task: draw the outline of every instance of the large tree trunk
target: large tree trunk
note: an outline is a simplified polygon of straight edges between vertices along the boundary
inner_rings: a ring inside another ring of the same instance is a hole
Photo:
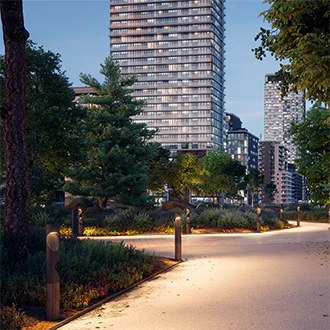
[[[5,83],[4,98],[1,107],[1,115],[3,127],[3,142],[5,157],[6,190],[4,214],[5,216],[4,227],[4,247],[15,261],[23,261],[27,254],[28,216],[31,186],[25,137],[25,49],[26,41],[29,35],[24,26],[22,0],[1,0],[0,4],[1,8],[1,16],[3,27],[3,32],[5,47]]]

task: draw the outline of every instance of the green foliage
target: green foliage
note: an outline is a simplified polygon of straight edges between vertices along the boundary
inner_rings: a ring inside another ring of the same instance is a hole
[[[121,77],[119,65],[110,58],[107,58],[100,71],[105,78],[104,84],[100,83],[89,75],[81,75],[81,81],[95,90],[98,95],[92,97],[86,96],[82,98],[82,102],[91,104],[91,108],[87,110],[87,117],[81,129],[85,136],[85,144],[83,154],[83,161],[76,167],[72,167],[68,172],[68,176],[74,181],[66,183],[66,190],[75,195],[99,197],[103,207],[109,197],[126,205],[144,205],[150,201],[146,192],[146,175],[148,168],[147,164],[153,157],[158,145],[149,142],[155,132],[147,129],[145,124],[136,123],[131,119],[142,112],[143,102],[135,99],[131,95],[132,91],[131,87],[136,81],[135,77]]]
[[[45,227],[47,223],[50,219],[50,218],[47,212],[45,211],[41,211],[38,213],[36,213],[31,216],[32,219],[35,226],[40,227]]]
[[[74,95],[67,77],[61,69],[61,62],[60,55],[36,46],[32,41],[26,43],[26,139],[30,169],[33,180],[33,190],[31,198],[31,205],[38,205],[48,203],[54,199],[55,192],[63,186],[64,169],[78,160],[81,143],[79,123],[85,112],[73,105]],[[2,78],[4,77],[4,56],[0,56],[0,101],[3,96],[4,86]],[[0,164],[5,164],[1,160]]]
[[[268,182],[265,186],[264,188],[265,192],[265,193],[268,197],[271,202],[273,202],[274,198],[275,198],[275,194],[277,191],[277,186],[272,182]]]
[[[68,211],[62,208],[53,206],[54,205],[50,205],[45,207],[39,206],[31,208],[30,207],[29,214],[29,221],[31,226],[36,226],[45,227],[47,223],[49,224],[53,223],[62,224],[66,223],[71,224],[71,211]]]
[[[327,221],[328,219],[327,209],[314,209],[313,210],[301,211],[300,214],[300,220],[307,221]],[[297,210],[293,211],[287,210],[288,211],[284,211],[283,216],[285,219],[290,220],[296,220],[297,218]]]
[[[194,192],[198,191],[198,184],[200,180],[200,174],[202,170],[202,162],[195,155],[188,153],[179,153],[174,156],[168,169],[166,175],[167,179],[166,180],[168,187],[172,189],[173,194],[178,200],[185,201],[189,201],[189,192]]]
[[[303,90],[307,89],[307,98],[323,102],[329,105],[330,101],[329,62],[330,64],[329,45],[329,28],[330,9],[328,0],[311,0],[307,1],[303,0],[288,1],[278,0],[264,0],[264,3],[270,3],[270,8],[260,14],[265,20],[271,24],[271,31],[261,28],[261,32],[256,36],[255,40],[260,39],[261,45],[253,50],[257,59],[261,59],[266,56],[266,51],[268,51],[278,60],[288,60],[289,64],[280,64],[281,68],[277,74],[285,78],[282,87],[282,93],[286,93],[290,88],[294,91]]]
[[[255,169],[251,169],[249,174],[245,176],[246,189],[251,196],[252,208],[254,205],[254,196],[259,192],[260,188],[260,187],[264,182],[264,177],[259,171]]]
[[[278,229],[281,227],[283,227],[283,223],[280,222],[278,212],[276,212],[270,209],[262,209],[260,217],[262,223],[272,229]],[[285,226],[287,225],[285,222]]]
[[[152,225],[150,216],[146,212],[142,212],[135,215],[134,220],[137,226],[140,231],[144,232],[148,231],[152,229]]]
[[[150,161],[149,165],[149,169],[147,175],[147,186],[150,191],[158,193],[162,193],[164,191],[164,187],[167,182],[168,175],[170,170],[171,170],[170,151],[159,146],[158,147],[155,157]]]
[[[305,177],[307,181],[311,199],[322,204],[330,204],[330,186],[329,184],[330,172],[330,116],[329,109],[324,108],[319,104],[315,104],[307,113],[305,120],[300,123],[293,123],[289,133],[293,136],[292,142],[297,146],[297,158],[295,161],[298,166],[298,173]]]
[[[222,229],[233,229],[237,228],[250,229],[256,229],[257,225],[257,217],[256,210],[248,207],[242,208],[215,208],[205,209],[202,213],[198,214],[193,212],[190,218],[191,226],[196,226],[201,228],[210,226],[210,227]],[[263,227],[267,227],[272,229],[281,228],[286,228],[287,224],[280,221],[276,213],[270,210],[263,209],[261,213],[260,220]]]
[[[208,151],[206,155],[203,159],[204,169],[201,176],[201,189],[204,194],[209,195],[215,195],[219,199],[222,192],[224,192],[229,195],[234,196],[241,187],[245,173],[245,167],[241,165],[238,161],[233,159],[228,155],[224,149],[218,148],[213,150]]]
[[[35,253],[40,251],[44,251],[46,248],[46,233],[45,228],[41,228],[29,226],[28,240],[28,244],[29,252],[31,253]]]
[[[136,282],[149,275],[161,266],[161,261],[155,257],[136,250],[123,244],[104,243],[86,240],[81,241],[70,238],[61,237],[60,241],[61,257],[56,266],[60,277],[60,305],[62,309],[87,307],[90,303],[111,293],[126,288]],[[44,243],[35,245],[24,264],[17,264],[10,260],[1,248],[1,256],[2,263],[1,272],[1,301],[5,306],[11,306],[12,304],[36,306],[46,306],[46,293],[45,262],[46,258],[45,247],[45,231],[38,228],[29,238]],[[8,307],[3,308],[6,312]]]
[[[142,211],[136,208],[129,208],[123,209],[112,210],[111,214],[106,212],[102,214],[103,218],[98,215],[98,223],[92,217],[84,220],[84,230],[83,234],[87,236],[107,236],[130,235],[140,234],[149,231],[153,232],[174,233],[174,221],[176,213],[180,213],[182,218],[182,225],[184,228],[186,219],[184,210],[173,210],[169,211],[163,210],[146,210]],[[200,208],[191,210],[190,219],[191,228],[205,228],[210,227],[222,229],[256,229],[257,214],[255,208],[245,207],[239,208],[226,206],[219,208]],[[260,217],[262,225],[271,229],[282,228],[283,224],[279,223],[279,212],[275,212],[267,209],[263,209]],[[69,233],[71,228],[62,227],[61,232]],[[283,226],[287,227],[286,220]],[[95,225],[90,226],[91,223]]]
[[[18,310],[16,308],[15,304],[13,304],[12,307],[5,306],[1,306],[0,312],[1,314],[0,320],[1,320],[0,324],[2,329],[11,330],[15,330],[22,327],[25,321],[25,313]]]

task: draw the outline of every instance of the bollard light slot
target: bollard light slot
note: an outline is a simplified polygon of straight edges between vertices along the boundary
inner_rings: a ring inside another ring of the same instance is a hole
[[[59,250],[59,242],[58,233],[56,232],[49,232],[51,233],[47,234],[46,241],[47,246],[49,247],[51,251],[55,252]]]

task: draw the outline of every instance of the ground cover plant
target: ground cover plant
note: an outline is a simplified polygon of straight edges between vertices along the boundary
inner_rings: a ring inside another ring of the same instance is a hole
[[[120,244],[108,243],[74,239],[63,235],[60,239],[60,260],[56,266],[60,279],[60,308],[65,309],[79,309],[87,306],[101,298],[128,287],[146,277],[162,267],[162,260],[137,250],[133,247]],[[30,228],[29,235],[29,246],[30,252],[26,261],[22,264],[12,263],[6,254],[1,250],[2,265],[1,270],[1,321],[8,329],[12,328],[16,329],[18,323],[22,323],[24,319],[16,310],[15,306],[45,306],[46,302],[45,247],[45,230],[41,228]]]
[[[174,221],[176,212],[182,215],[182,228],[184,231],[186,218],[186,211],[177,209],[171,210],[153,209],[155,210],[146,210],[138,208],[128,207],[130,208],[111,208],[101,212],[94,212],[88,211],[83,213],[84,236],[107,236],[130,235],[145,233],[174,233]],[[214,229],[221,232],[248,230],[256,230],[257,224],[257,213],[255,208],[247,207],[236,207],[225,205],[222,207],[209,207],[203,206],[196,209],[191,209],[190,218],[190,225],[193,232],[203,232],[202,229]],[[48,209],[40,209],[33,212],[31,216],[31,224],[45,226],[46,223],[55,222],[61,224],[60,233],[63,235],[71,235],[71,213],[66,211],[55,211],[52,208]],[[260,218],[262,230],[278,229],[288,228],[287,220],[280,220],[280,212],[269,209],[262,208]]]
[[[327,222],[328,220],[328,213],[326,208],[321,208],[316,206],[312,206],[307,204],[302,204],[300,207],[300,220],[305,221],[316,221]],[[297,207],[298,206],[294,205],[292,206],[288,206],[284,208],[283,217],[287,220],[293,220],[297,219]]]
[[[199,212],[192,212],[190,219],[190,225],[194,228],[216,228],[225,232],[229,230],[235,230],[244,229],[255,230],[257,227],[257,214],[256,209],[247,207],[236,208],[230,207],[226,208],[205,208]],[[276,229],[280,229],[288,227],[287,221],[281,221],[276,213],[271,210],[262,209],[260,217],[260,221],[262,230]]]

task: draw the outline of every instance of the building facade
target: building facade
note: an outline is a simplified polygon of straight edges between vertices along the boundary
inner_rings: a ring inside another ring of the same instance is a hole
[[[289,130],[292,122],[299,122],[303,121],[305,114],[305,92],[300,92],[297,94],[293,92],[288,92],[288,95],[281,98],[280,83],[282,78],[278,78],[275,74],[267,74],[265,78],[264,91],[264,141],[273,141],[282,143],[288,150],[288,161],[293,164],[296,154],[296,149],[289,134]]]
[[[290,204],[298,202],[294,198],[294,174],[289,169],[288,156],[289,152],[287,148],[278,142],[270,141],[259,141],[259,170],[264,176],[264,183],[259,198],[260,203],[264,205],[275,204],[279,205],[282,204]],[[270,181],[276,185],[276,190],[273,199],[268,196],[265,187]]]
[[[225,113],[225,129],[226,135],[225,146],[228,154],[234,159],[239,161],[242,165],[246,167],[248,172],[252,169],[258,169],[258,146],[259,138],[249,132],[246,128],[242,128],[242,122],[238,116],[232,113]]]
[[[228,131],[227,136],[227,151],[230,156],[234,159],[238,161],[244,166],[246,167],[248,172],[252,169],[258,170],[258,144],[259,140],[256,136],[252,134],[245,128]]]
[[[245,166],[247,174],[249,173],[252,168],[258,170],[258,144],[259,140],[256,136],[252,134],[246,129],[242,127],[242,123],[239,117],[232,113],[225,113],[225,129],[226,133],[225,148],[230,156],[241,163],[241,165]],[[244,204],[248,204],[251,205],[252,201],[248,193],[244,191],[240,191],[240,195]],[[258,196],[255,196],[254,200],[254,204],[258,204]]]
[[[215,147],[223,147],[224,143],[224,44],[224,0],[190,0],[186,1],[172,0],[165,1],[155,0],[110,0],[110,55],[119,62],[123,75],[137,74],[138,81],[134,85],[134,96],[138,99],[142,99],[146,101],[145,111],[133,119],[137,122],[145,122],[149,128],[158,128],[159,132],[154,139],[164,147],[172,150],[193,151],[204,152]]]

